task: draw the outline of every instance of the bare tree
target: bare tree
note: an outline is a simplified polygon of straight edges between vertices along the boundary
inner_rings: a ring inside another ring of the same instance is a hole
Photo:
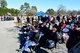
[[[79,11],[78,9],[77,14],[80,15],[80,10]]]
[[[77,15],[77,10],[73,10],[72,13],[73,15]]]
[[[60,4],[57,11],[57,15],[65,15],[66,14],[66,10],[65,6],[61,5]]]
[[[73,11],[69,10],[67,12],[68,15],[73,16],[77,15],[78,13],[78,11],[76,10],[71,10]]]
[[[67,15],[72,15],[72,11],[70,10],[68,10],[67,13]]]

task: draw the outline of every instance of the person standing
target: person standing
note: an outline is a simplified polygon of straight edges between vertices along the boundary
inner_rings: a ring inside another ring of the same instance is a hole
[[[32,16],[32,25],[34,25],[34,21],[33,23],[34,19]]]
[[[19,16],[18,18],[17,16],[17,26],[19,26],[20,20]]]
[[[29,17],[25,18],[27,19],[27,23],[30,23],[30,21]]]
[[[1,21],[3,21],[3,17],[1,15]]]
[[[57,15],[56,20],[58,20],[59,23],[60,21],[60,16],[58,16]]]
[[[21,22],[22,27],[25,23],[25,20],[23,16],[21,19],[22,24]]]

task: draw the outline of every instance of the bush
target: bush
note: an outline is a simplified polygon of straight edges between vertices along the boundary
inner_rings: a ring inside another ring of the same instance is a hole
[[[12,16],[18,15],[20,11],[16,9],[12,8],[11,9],[7,8],[0,8],[0,16],[5,15],[7,15],[7,13],[11,13]]]

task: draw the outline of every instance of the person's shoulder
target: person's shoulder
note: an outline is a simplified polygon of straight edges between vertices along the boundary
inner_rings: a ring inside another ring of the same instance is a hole
[[[78,43],[72,48],[71,49],[69,52],[70,53],[74,52],[75,53],[80,53],[80,42]]]

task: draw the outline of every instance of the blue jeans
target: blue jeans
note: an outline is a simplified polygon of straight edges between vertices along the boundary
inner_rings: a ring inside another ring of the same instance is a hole
[[[33,44],[37,44],[33,41],[27,40],[21,50],[24,51],[26,51],[27,48]]]

